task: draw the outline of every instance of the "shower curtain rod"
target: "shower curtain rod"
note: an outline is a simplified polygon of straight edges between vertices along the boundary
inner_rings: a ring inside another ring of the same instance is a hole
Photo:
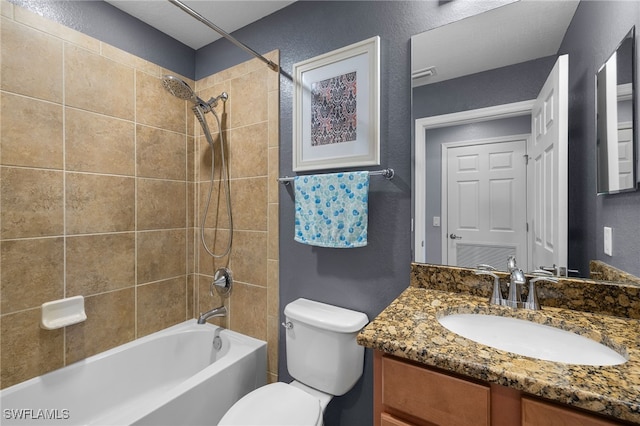
[[[209,27],[234,44],[267,64],[272,70],[277,71],[279,68],[277,64],[263,56],[239,41],[204,17],[180,1],[178,0],[167,0],[191,16]]]

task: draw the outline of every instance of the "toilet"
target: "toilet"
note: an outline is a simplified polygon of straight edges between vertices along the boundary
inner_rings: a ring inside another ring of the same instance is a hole
[[[295,380],[288,384],[280,382],[269,384],[259,388],[246,395],[233,405],[220,421],[219,426],[256,426],[260,425],[323,426],[323,412],[333,397],[343,395],[353,387],[363,373],[364,348],[357,345],[356,338],[358,333],[368,322],[367,316],[363,313],[301,298],[290,303],[285,307],[286,349],[288,372]]]

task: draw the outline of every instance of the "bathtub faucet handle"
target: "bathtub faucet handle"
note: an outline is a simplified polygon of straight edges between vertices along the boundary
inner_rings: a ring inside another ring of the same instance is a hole
[[[213,296],[213,291],[214,287],[219,295],[224,297],[228,296],[231,291],[233,283],[232,273],[230,269],[224,267],[217,269],[214,275],[214,279],[210,285],[210,295]]]

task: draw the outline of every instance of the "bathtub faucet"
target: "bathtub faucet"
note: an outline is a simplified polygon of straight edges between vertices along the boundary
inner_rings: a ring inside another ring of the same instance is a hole
[[[201,313],[197,321],[198,324],[205,324],[207,320],[208,319],[212,317],[222,317],[227,315],[227,308],[223,305],[224,306],[217,307],[210,310],[204,313]]]

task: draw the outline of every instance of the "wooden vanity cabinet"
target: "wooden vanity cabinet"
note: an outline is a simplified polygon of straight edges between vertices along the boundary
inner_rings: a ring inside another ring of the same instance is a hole
[[[520,426],[612,426],[621,424],[571,408],[531,398],[517,390],[454,376],[449,373],[374,351],[374,426]]]

